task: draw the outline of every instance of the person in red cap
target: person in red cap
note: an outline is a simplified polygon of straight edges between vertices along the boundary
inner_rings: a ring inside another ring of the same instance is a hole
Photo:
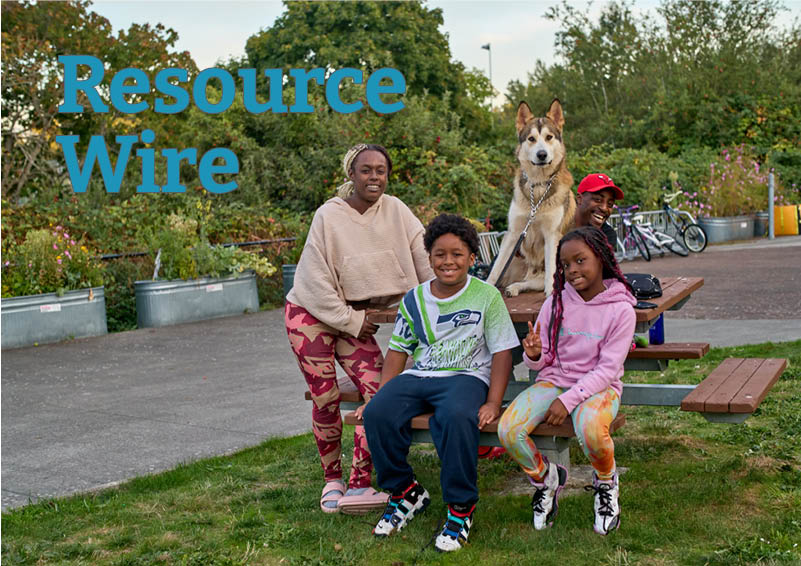
[[[617,187],[609,176],[601,173],[594,173],[584,177],[578,186],[577,206],[574,218],[575,227],[592,226],[601,229],[606,236],[612,249],[616,250],[617,238],[615,230],[606,222],[611,213],[616,200],[622,200],[624,196],[623,191]]]

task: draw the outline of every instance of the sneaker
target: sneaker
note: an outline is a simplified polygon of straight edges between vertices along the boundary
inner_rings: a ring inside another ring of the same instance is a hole
[[[449,552],[459,550],[466,544],[473,521],[473,515],[475,508],[475,504],[470,505],[448,505],[447,519],[444,527],[440,534],[436,537],[435,546],[436,550],[443,552]]]
[[[593,486],[585,486],[585,490],[594,492],[594,531],[601,535],[606,535],[620,527],[620,522],[619,493],[618,476],[616,472],[612,480],[605,481],[599,480],[596,474],[593,473]]]
[[[547,462],[548,470],[543,482],[536,482],[530,478],[531,483],[535,486],[535,491],[532,499],[533,519],[532,518],[533,525],[536,530],[541,530],[551,526],[558,512],[558,495],[566,484],[568,476],[568,470],[564,467],[553,463]]]
[[[373,534],[378,537],[385,537],[403,529],[412,518],[423,511],[430,503],[429,493],[416,481],[400,494],[392,494],[386,506],[384,513],[373,530]]]

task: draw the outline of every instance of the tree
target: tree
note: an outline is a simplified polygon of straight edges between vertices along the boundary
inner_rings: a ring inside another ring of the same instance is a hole
[[[774,27],[782,8],[776,0],[709,0],[701,3],[691,0],[665,0],[657,11],[657,18],[635,15],[627,1],[607,4],[595,22],[587,10],[583,12],[564,2],[548,11],[547,17],[562,24],[554,45],[561,60],[551,66],[538,63],[525,85],[520,82],[509,83],[510,105],[515,107],[521,98],[543,108],[554,95],[562,99],[568,123],[567,133],[574,148],[606,143],[616,147],[653,147],[676,154],[686,147],[731,145],[745,142],[770,148],[798,146],[800,136],[801,67],[798,63],[800,30],[797,23],[784,33]]]
[[[469,137],[478,138],[491,124],[490,112],[482,107],[485,101],[475,97],[484,95],[484,86],[473,77],[468,77],[462,62],[452,61],[447,35],[437,29],[443,22],[442,9],[429,9],[419,1],[407,2],[311,2],[307,1],[291,2],[285,0],[286,11],[275,21],[274,25],[249,38],[246,45],[246,60],[239,64],[259,69],[280,68],[286,73],[292,68],[324,68],[329,72],[346,67],[362,69],[367,75],[382,67],[396,68],[402,72],[407,82],[407,94],[427,95],[441,100],[448,93],[454,109],[461,115]]]
[[[124,67],[136,67],[150,74],[151,82],[158,70],[169,67],[181,67],[193,75],[197,69],[188,52],[175,53],[170,50],[177,39],[177,33],[159,24],[154,27],[134,24],[114,38],[108,20],[91,11],[89,0],[78,0],[67,2],[26,2],[2,1],[2,78],[3,196],[11,200],[44,188],[60,187],[64,179],[63,157],[54,137],[60,134],[81,134],[81,149],[88,144],[89,136],[98,134],[110,137],[109,151],[115,147],[113,136],[141,129],[144,123],[158,134],[175,126],[180,118],[157,115],[151,110],[155,94],[146,94],[141,98],[149,101],[151,109],[135,116],[124,115],[111,108],[109,113],[101,114],[88,111],[78,114],[59,114],[58,106],[63,97],[63,69],[58,62],[58,55],[93,55],[103,60],[106,70],[100,89],[107,93],[113,75]]]

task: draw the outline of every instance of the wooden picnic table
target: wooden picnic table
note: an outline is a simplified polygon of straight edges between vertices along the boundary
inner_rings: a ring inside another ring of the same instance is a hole
[[[624,383],[621,404],[675,407],[699,413],[711,422],[728,423],[741,423],[754,412],[786,367],[787,360],[758,358],[736,359],[726,359],[698,385],[688,384],[670,384]],[[651,309],[635,309],[637,322],[635,332],[640,333],[647,331],[665,310],[678,310],[704,282],[703,277],[665,277],[660,280],[663,292],[661,297],[648,300],[657,306]],[[626,370],[664,370],[668,360],[702,358],[709,350],[709,343],[674,343],[633,350],[628,356],[625,365]],[[537,447],[554,462],[569,467],[569,440],[574,434],[571,421],[567,421],[560,427],[541,426],[531,432],[537,439]],[[519,336],[527,334],[527,323],[535,320],[545,300],[545,294],[532,292],[504,299]],[[360,394],[346,377],[339,383],[342,408],[354,408],[363,402]],[[431,442],[428,427],[429,413],[412,418],[413,439],[417,442]],[[508,403],[535,380],[537,372],[530,370],[527,381],[510,380],[504,395],[504,402]],[[373,323],[394,323],[398,308],[390,308],[371,313],[367,318]],[[481,433],[481,446],[500,446],[494,422]],[[624,425],[627,416],[619,414],[609,432]],[[345,416],[346,424],[361,424],[352,412]],[[312,399],[307,391],[306,399]],[[515,361],[520,362],[519,354]]]
[[[655,304],[657,308],[647,309],[635,309],[637,320],[635,332],[642,333],[647,331],[665,310],[679,310],[690,297],[692,293],[703,285],[704,281],[702,277],[688,277],[678,276],[659,279],[664,294],[660,297],[647,300]],[[520,332],[521,325],[527,333],[527,322],[535,320],[545,300],[545,295],[541,292],[527,292],[514,297],[505,297],[504,300],[512,320]],[[394,323],[397,312],[397,307],[387,308],[368,315],[368,321],[375,323]]]

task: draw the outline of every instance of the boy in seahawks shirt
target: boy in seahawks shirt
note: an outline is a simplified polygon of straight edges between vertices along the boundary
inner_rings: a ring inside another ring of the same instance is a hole
[[[480,430],[498,417],[512,362],[511,350],[520,343],[501,295],[495,287],[467,274],[478,250],[478,236],[470,223],[459,216],[444,214],[434,219],[426,229],[423,241],[436,277],[409,291],[401,302],[383,368],[378,393],[357,413],[363,415],[366,434],[380,486],[392,493],[384,514],[372,532],[378,536],[386,536],[400,530],[429,504],[428,492],[417,482],[407,458],[411,437],[411,417],[433,411],[429,424],[431,436],[441,460],[441,487],[448,510],[445,526],[434,544],[439,551],[458,550],[467,540],[478,498],[477,479],[477,453]],[[415,365],[404,371],[407,359],[411,354]]]

